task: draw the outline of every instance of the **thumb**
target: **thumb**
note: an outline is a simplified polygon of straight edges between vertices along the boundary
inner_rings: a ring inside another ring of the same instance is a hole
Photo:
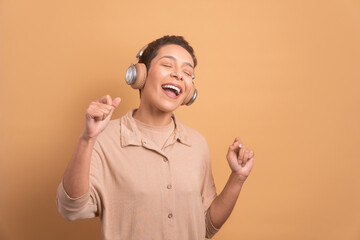
[[[110,112],[108,116],[106,117],[109,118],[112,116],[112,115],[114,111],[118,106],[121,101],[122,100],[118,97],[116,98],[112,101],[112,105],[113,107]]]
[[[237,158],[236,153],[237,155],[237,151],[238,145],[235,145],[236,142],[233,143],[235,144],[230,145],[228,149],[227,156],[227,158],[228,160],[235,159]]]
[[[110,112],[108,116],[110,118],[113,113],[114,113],[115,109],[116,108],[118,107],[121,101],[121,98],[118,97],[116,98],[112,101],[112,105],[113,107]]]
[[[122,99],[118,97],[114,99],[112,103],[112,105],[114,108],[118,107],[119,103],[120,105],[121,100]]]

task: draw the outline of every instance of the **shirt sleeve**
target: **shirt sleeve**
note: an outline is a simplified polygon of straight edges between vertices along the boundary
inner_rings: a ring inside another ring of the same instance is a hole
[[[216,228],[213,224],[210,217],[210,211],[208,211],[210,210],[206,211],[205,219],[206,229],[206,238],[210,239],[211,238],[221,229]]]
[[[213,201],[217,196],[216,189],[212,173],[211,163],[210,152],[208,147],[206,143],[206,150],[204,164],[204,175],[203,181],[202,192],[203,208],[205,216],[206,234],[206,238],[211,238],[220,230],[216,228],[215,228],[212,223],[210,218],[209,209],[210,206]]]
[[[61,215],[66,219],[70,221],[91,218],[99,216],[101,208],[101,202],[99,196],[99,191],[101,188],[101,182],[100,184],[97,168],[97,163],[99,159],[101,154],[97,149],[98,144],[96,143],[93,151],[91,159],[90,172],[90,182],[89,191],[82,196],[77,198],[73,198],[68,195],[65,190],[63,184],[63,180],[59,185],[57,190],[57,194],[56,201],[58,210]]]

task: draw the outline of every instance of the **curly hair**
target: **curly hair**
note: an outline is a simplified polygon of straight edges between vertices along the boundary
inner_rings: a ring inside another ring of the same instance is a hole
[[[194,68],[197,64],[197,60],[194,54],[194,50],[193,49],[189,44],[182,36],[168,35],[166,35],[149,43],[143,53],[139,58],[139,63],[143,63],[146,65],[147,71],[149,70],[151,63],[152,59],[156,57],[158,51],[162,46],[172,44],[178,45],[182,47],[189,52],[194,62]]]

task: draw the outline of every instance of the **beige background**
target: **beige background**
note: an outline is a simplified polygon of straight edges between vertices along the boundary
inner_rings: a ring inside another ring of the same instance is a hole
[[[330,240],[360,240],[360,194],[359,190],[360,96],[360,4],[359,0],[305,1],[209,1],[123,1],[107,0],[57,1],[35,0],[31,1],[1,0],[0,5],[0,122],[0,239],[8,240],[39,239],[101,239],[99,219],[68,222],[58,214],[55,204],[56,189],[73,151],[83,125],[84,112],[89,102],[107,93],[114,97],[119,95],[123,100],[114,117],[119,117],[139,104],[138,92],[125,85],[124,73],[140,48],[149,41],[167,34],[183,35],[194,47],[199,63],[195,73],[199,97],[192,107],[181,107],[176,113],[181,120],[201,132],[207,139],[211,149],[213,172],[218,191],[222,190],[230,172],[225,157],[228,145],[239,135],[245,144],[256,152],[256,163],[231,216],[214,239],[281,240],[325,239]]]

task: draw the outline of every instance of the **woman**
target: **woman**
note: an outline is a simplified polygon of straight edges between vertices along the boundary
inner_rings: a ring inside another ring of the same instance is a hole
[[[238,138],[228,147],[227,160],[232,171],[222,193],[217,195],[211,170],[210,153],[205,139],[197,132],[179,121],[173,113],[179,107],[185,104],[190,105],[196,97],[197,92],[193,82],[194,72],[197,62],[192,47],[180,36],[165,36],[152,42],[141,51],[138,64],[128,70],[127,81],[135,88],[140,88],[140,104],[138,108],[130,111],[120,119],[110,120],[112,114],[121,102],[120,98],[113,99],[107,95],[91,103],[86,111],[85,126],[80,138],[75,152],[68,166],[58,189],[57,204],[60,212],[68,221],[99,216],[102,224],[103,239],[198,239],[211,238],[220,228],[229,216],[236,202],[243,184],[252,169],[255,154],[243,146]]]

